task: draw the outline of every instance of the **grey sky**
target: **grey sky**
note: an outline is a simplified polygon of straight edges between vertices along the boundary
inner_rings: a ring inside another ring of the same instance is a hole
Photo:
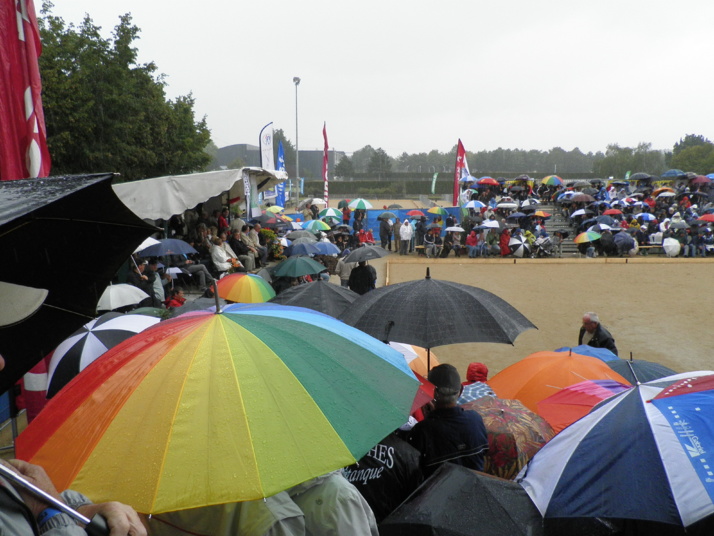
[[[130,12],[141,33],[138,45],[140,62],[154,61],[167,78],[169,98],[194,92],[197,116],[205,115],[215,144],[257,143],[259,130],[270,121],[295,142],[295,75],[302,79],[298,92],[300,149],[322,148],[322,124],[326,121],[330,147],[350,153],[369,144],[396,157],[403,152],[449,151],[460,137],[469,152],[506,148],[547,150],[558,145],[566,150],[601,151],[611,142],[627,147],[650,141],[655,149],[669,149],[685,134],[700,134],[714,140],[714,72],[710,66],[714,44],[711,29],[714,13],[713,0],[642,0],[552,1],[513,0],[509,2],[396,0],[348,2],[276,0],[272,2],[221,0],[205,3],[186,0],[123,0],[119,2],[55,0],[54,14],[77,24],[87,12],[107,36],[123,13]]]

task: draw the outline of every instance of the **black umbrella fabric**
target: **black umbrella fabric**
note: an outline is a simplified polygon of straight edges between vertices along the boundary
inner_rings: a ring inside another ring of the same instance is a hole
[[[269,301],[273,303],[302,307],[314,310],[336,318],[360,296],[358,294],[346,288],[321,280],[293,287],[286,290],[277,295]]]
[[[537,328],[529,320],[504,300],[489,292],[479,288],[448,281],[431,279],[428,267],[426,278],[378,288],[361,296],[338,319],[379,339],[416,345],[428,349],[443,345],[470,342],[512,343],[519,334],[528,329]]]
[[[68,336],[96,316],[96,303],[120,266],[143,240],[158,229],[144,222],[120,201],[111,186],[111,174],[0,181],[0,249],[3,253],[3,261],[0,265],[0,281],[49,290],[47,297],[35,314],[18,323],[0,328],[0,354],[6,359],[6,366],[0,375],[0,392],[4,392]]]
[[[445,463],[406,500],[379,525],[380,536],[408,535],[413,536],[470,536],[476,534],[480,536],[512,536],[521,535],[538,536],[544,534],[540,513],[521,486],[515,483],[473,471],[453,464]]]
[[[383,257],[389,254],[390,252],[378,246],[371,246],[365,245],[354,250],[348,254],[344,261],[346,263],[360,262]]]
[[[655,380],[671,375],[676,374],[676,372],[658,363],[642,360],[631,360],[619,359],[606,362],[608,366],[625,378],[633,385],[639,383],[643,383]]]

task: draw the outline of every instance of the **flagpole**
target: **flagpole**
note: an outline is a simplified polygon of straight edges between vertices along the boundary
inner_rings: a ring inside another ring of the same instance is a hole
[[[295,110],[296,130],[295,134],[296,140],[295,146],[296,154],[296,211],[299,204],[300,190],[299,154],[299,144],[298,101],[298,87],[301,81],[300,77],[294,77],[293,82],[295,86]]]

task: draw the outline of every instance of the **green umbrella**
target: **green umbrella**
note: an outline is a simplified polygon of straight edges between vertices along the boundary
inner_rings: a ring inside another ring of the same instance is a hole
[[[272,274],[275,277],[298,277],[310,274],[320,273],[326,269],[324,265],[308,257],[298,256],[293,256],[283,261],[276,266]]]
[[[349,203],[349,207],[352,209],[372,209],[373,207],[370,202],[364,199],[360,198],[358,198]]]

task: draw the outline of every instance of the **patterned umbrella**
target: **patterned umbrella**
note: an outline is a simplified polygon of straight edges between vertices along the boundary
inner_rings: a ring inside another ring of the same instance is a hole
[[[436,214],[444,216],[448,215],[448,211],[442,207],[437,206],[429,208],[427,212],[432,214]]]
[[[599,233],[592,231],[587,231],[577,235],[573,240],[574,242],[579,244],[582,243],[592,242],[601,238],[601,236]]]
[[[365,199],[357,198],[349,203],[349,208],[354,209],[372,209],[373,207],[371,203]]]
[[[546,420],[526,408],[519,400],[502,399],[494,397],[483,397],[462,405],[464,409],[477,411],[483,419],[488,434],[489,446],[489,451],[485,458],[484,472],[506,479],[513,479],[528,462],[552,437],[556,434]]]
[[[329,217],[333,218],[342,219],[342,214],[340,210],[333,208],[325,208],[319,212],[319,217],[322,218]]]
[[[542,184],[553,186],[563,185],[563,180],[559,177],[555,175],[549,175],[542,180]]]
[[[139,315],[129,315],[113,312],[108,312],[89,322],[65,340],[55,349],[51,355],[48,372],[47,398],[52,398],[70,381],[95,360],[113,347],[136,334],[160,322],[161,318],[155,316]]]
[[[486,205],[480,201],[476,200],[472,200],[463,205],[463,208],[468,208],[479,209],[485,207]]]
[[[326,223],[320,220],[309,220],[302,223],[303,229],[311,231],[325,231],[330,230],[330,226]]]
[[[111,499],[126,503],[143,513],[157,513],[262,498],[356,461],[388,434],[406,421],[419,384],[398,351],[328,316],[305,309],[272,304],[228,305],[221,313],[195,312],[162,322],[154,328],[112,349],[93,365],[91,375],[73,380],[24,431],[17,445],[19,457],[43,465],[58,488],[80,490],[99,502]]]
[[[275,292],[271,285],[263,278],[253,274],[235,273],[228,275],[217,282],[219,297],[237,303],[262,303],[268,301],[275,296]]]
[[[488,384],[480,381],[473,381],[475,382],[463,386],[463,390],[457,402],[459,404],[465,404],[483,397],[488,396],[495,397],[496,395]]]
[[[531,251],[529,242],[521,236],[512,236],[509,241],[509,246],[511,249],[512,254],[516,257],[529,257]]]

